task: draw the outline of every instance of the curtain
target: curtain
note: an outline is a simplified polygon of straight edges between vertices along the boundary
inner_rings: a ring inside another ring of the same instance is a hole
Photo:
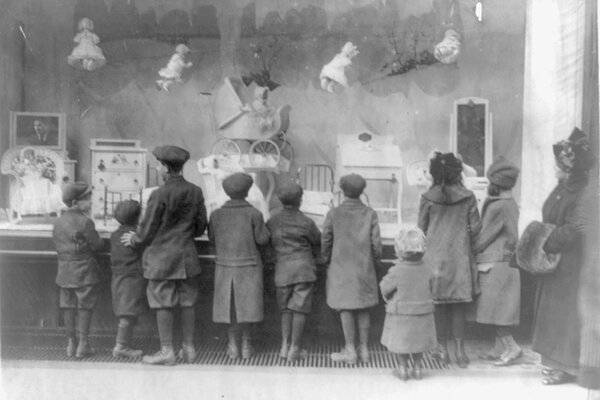
[[[574,126],[582,127],[582,110],[584,78],[585,28],[585,10],[586,0],[528,0],[526,18],[524,97],[521,187],[521,216],[519,224],[521,232],[532,220],[541,220],[541,209],[545,199],[556,183],[554,175],[554,159],[551,145],[559,140],[568,137]]]

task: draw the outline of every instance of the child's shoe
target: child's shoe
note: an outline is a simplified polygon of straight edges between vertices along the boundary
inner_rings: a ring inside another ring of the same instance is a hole
[[[238,359],[240,355],[237,340],[236,333],[234,332],[228,332],[228,340],[227,353],[228,357],[232,360]]]
[[[75,356],[76,353],[77,343],[75,338],[68,338],[68,344],[66,350],[67,357],[71,358],[71,357]]]
[[[287,343],[282,343],[279,354],[280,358],[288,358],[288,356],[290,349]]]
[[[94,354],[93,350],[89,344],[87,340],[81,340],[80,338],[80,341],[77,347],[75,355],[76,358],[85,358],[93,355]]]
[[[197,354],[194,346],[183,344],[181,350],[180,348],[179,354],[180,358],[185,362],[183,363],[192,363],[195,361],[196,355]]]
[[[359,357],[361,362],[364,363],[369,363],[370,361],[370,356],[367,344],[361,344],[359,347]]]
[[[409,378],[408,370],[406,365],[399,365],[401,366],[397,369],[392,371],[392,374],[399,379],[405,381],[407,381]]]
[[[357,363],[358,359],[358,358],[357,354],[355,350],[349,350],[345,348],[340,352],[332,353],[331,356],[332,361],[337,362],[341,362],[352,365]]]
[[[288,362],[294,362],[298,360],[301,360],[307,357],[308,354],[306,350],[302,350],[297,346],[291,346],[288,353],[287,352],[287,357],[286,357]]]
[[[421,380],[422,378],[422,372],[421,363],[416,361],[412,371],[412,377],[416,380]]]
[[[431,357],[439,361],[445,365],[451,364],[450,363],[450,357],[447,348],[447,346],[444,340],[444,344],[439,343],[437,347]]]
[[[114,348],[112,354],[114,359],[115,358],[138,358],[142,356],[143,354],[142,350],[138,350],[127,347],[120,344],[117,344]]]
[[[460,338],[455,338],[455,343],[456,347],[455,351],[455,355],[457,363],[460,368],[467,368],[468,365],[470,360],[469,359],[466,354],[464,348],[464,340]]]
[[[171,366],[176,364],[176,360],[173,348],[164,346],[161,350],[153,355],[148,355],[143,357],[142,363],[152,365],[166,365]]]
[[[244,337],[243,339],[242,337],[242,347],[241,354],[243,359],[247,359],[251,358],[254,354],[254,350],[251,344],[251,342],[250,338],[248,338]]]

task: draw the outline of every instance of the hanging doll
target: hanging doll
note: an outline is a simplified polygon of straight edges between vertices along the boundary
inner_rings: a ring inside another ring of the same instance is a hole
[[[88,18],[82,18],[78,24],[78,32],[73,41],[77,44],[68,57],[68,64],[76,68],[92,71],[97,69],[105,65],[106,61],[101,49],[97,45],[100,41],[99,37],[94,32],[94,24],[92,20]]]
[[[160,70],[159,74],[162,79],[157,80],[156,83],[158,90],[162,90],[169,91],[169,87],[175,82],[182,83],[181,75],[184,68],[188,68],[192,66],[192,62],[186,62],[184,57],[192,51],[187,46],[183,44],[176,45],[175,51],[168,63],[166,67]]]
[[[335,86],[339,84],[344,87],[349,87],[346,75],[346,69],[352,65],[352,58],[359,54],[357,47],[350,42],[347,42],[338,54],[336,54],[332,60],[322,68],[320,75],[321,85],[322,89],[333,93]]]
[[[450,28],[445,31],[445,35],[443,40],[435,46],[434,51],[434,57],[439,61],[444,64],[450,64],[455,63],[457,59],[460,52],[461,44],[461,35],[454,29]]]
[[[268,105],[267,101],[269,92],[268,88],[257,86],[254,90],[254,99],[251,105],[252,106],[246,105],[244,109],[250,112],[250,117],[256,119],[256,123],[262,132],[271,130],[275,128],[277,121],[276,110]]]

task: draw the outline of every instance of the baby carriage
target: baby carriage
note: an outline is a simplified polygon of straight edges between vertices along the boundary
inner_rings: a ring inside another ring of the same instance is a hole
[[[289,112],[291,107],[287,105],[275,109],[267,105],[268,89],[260,87],[254,88],[254,100],[241,79],[226,77],[223,84],[214,94],[214,114],[216,125],[217,135],[221,137],[211,146],[211,155],[226,156],[235,160],[245,169],[255,170],[266,169],[287,172],[293,159],[293,150],[286,137],[286,132],[289,126]]]

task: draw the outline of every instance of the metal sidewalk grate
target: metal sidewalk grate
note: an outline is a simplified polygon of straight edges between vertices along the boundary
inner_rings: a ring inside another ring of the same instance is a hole
[[[347,365],[343,363],[334,363],[330,358],[330,354],[341,349],[341,344],[333,341],[324,341],[307,347],[308,355],[305,359],[290,363],[279,357],[279,343],[257,343],[255,347],[256,353],[251,359],[230,360],[226,354],[227,342],[225,338],[204,339],[197,346],[197,356],[193,364],[203,365],[279,367],[322,368],[347,368],[393,369],[399,366],[397,356],[389,352],[381,345],[376,343],[370,345],[371,360],[368,364]],[[36,333],[32,334],[14,333],[3,333],[1,339],[1,350],[0,357],[4,360],[61,361],[78,362],[76,358],[68,358],[65,351],[66,345],[66,339],[62,334],[50,333]],[[114,345],[114,336],[102,335],[94,335],[90,337],[90,342],[95,352],[93,356],[83,359],[87,362],[110,363],[138,363],[142,359],[115,359],[111,356]],[[134,347],[143,350],[144,354],[150,354],[159,350],[158,338],[152,337],[139,337],[134,339]],[[449,369],[449,367],[430,357],[430,353],[423,356],[423,368],[431,370]],[[183,363],[179,358],[177,363]]]

